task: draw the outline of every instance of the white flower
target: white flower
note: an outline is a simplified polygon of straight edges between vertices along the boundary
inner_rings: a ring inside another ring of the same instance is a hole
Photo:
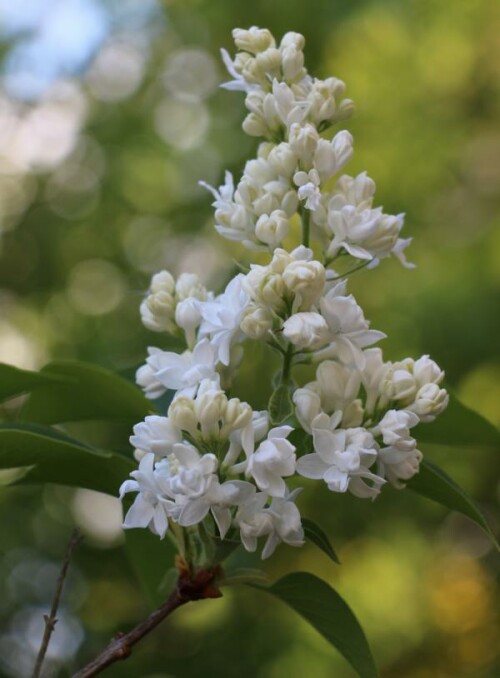
[[[311,169],[308,173],[302,170],[295,173],[293,180],[298,189],[298,198],[305,201],[305,207],[310,210],[313,211],[317,210],[321,203],[321,192],[319,188],[320,184],[320,177],[316,169]]]
[[[167,390],[165,386],[157,379],[154,371],[148,363],[140,367],[136,372],[135,378],[138,386],[143,389],[145,396],[150,399],[155,399],[161,397]],[[161,352],[161,350],[149,346],[148,351],[149,357],[153,356],[157,352]]]
[[[316,303],[323,291],[326,279],[326,274],[324,266],[318,261],[299,260],[293,261],[287,265],[283,273],[283,279],[287,287],[295,296],[293,307],[292,311],[309,310],[312,305]]]
[[[343,175],[337,180],[336,185],[329,204],[329,209],[334,210],[338,210],[347,205],[355,206],[360,211],[371,209],[376,187],[375,182],[368,176],[366,172],[362,172],[354,178],[348,175]]]
[[[380,449],[379,453],[378,468],[380,475],[387,478],[390,483],[399,490],[405,487],[401,480],[407,481],[413,477],[419,471],[420,463],[423,457],[422,453],[415,447],[405,450],[398,449],[397,447],[388,447]]]
[[[310,166],[312,162],[317,145],[320,138],[316,127],[310,124],[302,125],[296,123],[291,126],[289,133],[289,143],[291,148],[300,160],[303,166]]]
[[[292,315],[283,325],[283,336],[298,348],[314,350],[319,348],[327,343],[330,335],[328,326],[325,320],[320,314],[313,312],[302,312]]]
[[[188,297],[177,304],[175,311],[175,323],[184,331],[188,347],[192,348],[196,341],[196,330],[200,324],[201,320],[201,315],[199,303],[199,300],[194,297]]]
[[[281,244],[282,240],[288,235],[290,225],[286,213],[282,210],[274,210],[270,215],[264,214],[259,217],[256,223],[255,230],[255,234],[259,240],[273,248]]]
[[[275,47],[275,41],[273,36],[268,29],[263,29],[253,26],[248,30],[237,28],[232,31],[232,35],[235,42],[236,47],[240,50],[254,54],[264,51],[269,48]]]
[[[389,410],[378,424],[372,430],[373,434],[382,436],[383,441],[386,445],[391,446],[403,451],[413,450],[416,445],[416,441],[410,436],[409,429],[415,426],[419,423],[419,417],[413,412],[406,410]]]
[[[260,443],[259,447],[248,459],[246,470],[246,477],[253,477],[259,489],[274,497],[284,497],[287,489],[283,478],[295,474],[295,447],[286,439],[293,429],[289,426],[281,426],[270,430],[266,440]]]
[[[173,502],[162,497],[162,491],[154,472],[154,454],[148,453],[141,459],[138,470],[130,474],[134,480],[127,480],[121,485],[119,493],[121,500],[127,492],[138,492],[136,499],[126,514],[123,524],[124,528],[148,527],[162,539],[168,528],[168,519],[173,507]]]
[[[142,457],[146,454],[153,453],[156,459],[167,456],[172,452],[173,446],[181,441],[181,434],[178,428],[172,422],[169,418],[156,415],[151,415],[146,417],[144,421],[135,425],[133,429],[134,434],[130,438],[130,443],[136,450],[136,456]]]
[[[384,480],[368,470],[375,460],[377,455],[377,446],[372,434],[363,428],[355,428],[334,430],[339,421],[338,414],[330,418],[325,414],[320,414],[313,422],[312,428],[315,453],[303,456],[297,460],[297,472],[305,477],[315,479],[323,479],[327,484],[329,489],[336,492],[344,492],[348,489],[358,497],[376,497]],[[364,480],[372,480],[373,486],[367,485]]]
[[[296,99],[291,88],[285,82],[279,82],[275,79],[272,86],[272,93],[274,97],[274,104],[279,117],[287,129],[294,123],[302,123],[307,114],[307,103],[299,101]]]
[[[317,383],[314,382],[303,388],[296,389],[293,394],[293,401],[296,407],[296,415],[302,428],[308,433],[312,433],[311,425],[316,416],[322,412],[321,407],[321,401],[320,397],[316,391]]]
[[[224,538],[231,525],[232,517],[230,507],[238,506],[245,502],[254,494],[255,490],[254,486],[250,483],[243,481],[235,480],[231,480],[223,483],[214,483],[205,497],[205,501],[209,503],[210,509],[219,530],[221,539],[225,539]]]
[[[417,393],[414,402],[406,407],[408,410],[415,413],[421,421],[426,423],[431,422],[446,409],[449,401],[449,396],[446,390],[441,388],[435,383],[427,383],[420,388]]]
[[[265,157],[269,168],[275,176],[280,177],[288,182],[296,170],[298,159],[290,144],[286,142],[282,142],[276,146],[275,144],[261,145],[258,152],[260,157]],[[287,218],[291,215],[287,214]]]
[[[198,183],[214,195],[215,200],[212,204],[215,208],[215,218],[216,222],[215,227],[219,234],[230,240],[242,242],[245,246],[253,246],[253,241],[255,237],[254,230],[254,221],[251,214],[245,205],[241,201],[235,202],[239,197],[235,191],[233,177],[230,172],[225,172],[225,184],[220,186],[218,191],[205,182],[201,181]]]
[[[197,274],[193,273],[182,273],[177,279],[175,287],[176,298],[179,303],[189,298],[194,298],[202,301],[207,298],[208,293],[205,287],[201,282]]]
[[[441,383],[444,377],[444,372],[428,355],[424,355],[413,363],[413,373],[417,382],[420,387],[430,383],[439,384]]]
[[[250,299],[248,294],[243,287],[244,274],[239,274],[229,282],[223,294],[219,295],[214,301],[208,301],[201,305],[201,312],[203,319],[200,329],[200,336],[209,336],[211,344],[217,349],[217,359],[224,365],[229,365],[231,345],[241,336],[240,324]]]
[[[287,82],[300,81],[306,75],[306,71],[304,67],[304,58],[303,49],[305,42],[304,36],[298,33],[292,32],[288,32],[283,37],[280,44],[280,50],[282,57],[282,69],[284,78]]]
[[[296,248],[290,253],[280,248],[274,251],[272,261],[266,266],[252,264],[251,269],[244,280],[244,285],[252,299],[261,305],[266,306],[277,313],[283,313],[286,309],[288,301],[292,302],[293,310],[304,303],[309,304],[311,300],[317,298],[324,286],[324,267],[318,262],[312,262],[313,253],[311,249],[301,246]]]
[[[361,384],[361,380],[359,370],[352,366],[344,365],[335,361],[325,361],[318,366],[316,375],[317,383],[317,391],[320,396],[322,409],[330,414],[340,410],[342,414],[342,426],[347,428],[359,426],[363,419],[363,407],[358,397]]]
[[[319,126],[323,123],[333,124],[336,122],[349,118],[354,110],[354,103],[349,99],[340,99],[345,92],[346,88],[344,82],[334,77],[330,77],[324,80],[314,79],[307,95],[307,100],[309,105],[308,112],[308,117],[314,125]]]
[[[414,398],[418,389],[418,385],[414,373],[414,360],[410,358],[389,365],[385,378],[382,384],[382,391],[388,400],[398,400],[411,402]]]
[[[244,316],[240,324],[240,328],[244,334],[253,339],[261,340],[267,337],[273,325],[273,316],[269,309],[255,304],[250,304],[247,308]]]
[[[380,348],[371,348],[364,350],[365,361],[365,365],[361,373],[361,378],[366,394],[365,410],[368,414],[372,414],[379,399],[382,393],[382,385],[384,382],[385,376],[389,368],[390,364],[384,362],[382,352]],[[379,403],[382,405],[386,405],[386,401]]]
[[[304,533],[301,523],[300,513],[294,502],[300,487],[283,498],[274,498],[270,506],[266,508],[268,498],[265,493],[257,493],[248,501],[239,507],[235,520],[240,529],[241,540],[246,550],[252,552],[256,550],[258,537],[268,536],[262,552],[262,558],[265,559],[271,556],[279,543],[283,542],[296,547],[304,545]]]
[[[175,326],[173,320],[175,308],[175,281],[172,275],[166,271],[162,271],[152,276],[149,293],[143,301],[140,306],[141,319],[146,328],[159,332],[163,331],[172,332]]]
[[[362,202],[359,207],[352,204],[343,204],[345,197],[341,194],[335,194],[329,202],[327,221],[329,231],[334,237],[328,248],[328,257],[335,257],[341,249],[345,249],[351,256],[371,262],[369,268],[376,266],[381,259],[393,254],[407,267],[414,267],[403,258],[402,251],[412,240],[403,241],[398,236],[404,224],[404,215],[400,214],[395,216],[384,214],[381,208],[373,208],[365,206],[371,203],[371,199],[367,202]]]
[[[434,361],[430,359],[428,355],[424,355],[416,361],[410,358],[390,364],[382,385],[382,393],[390,400],[399,400],[404,404],[405,408],[415,410],[422,408],[422,415],[426,417],[425,410],[427,406],[423,402],[414,409],[414,402],[419,392],[421,392],[421,398],[426,401],[434,400],[437,413],[446,407],[447,402],[445,389],[427,389],[422,392],[422,387],[441,384],[445,374]],[[428,414],[432,417],[430,409]]]
[[[226,49],[221,48],[220,50],[223,62],[228,72],[234,79],[220,85],[221,87],[228,90],[237,91],[242,91],[246,92],[251,90],[255,85],[248,84],[243,76],[236,70],[234,63]]]
[[[156,464],[156,476],[163,493],[183,506],[189,499],[197,499],[206,493],[210,486],[216,478],[214,474],[218,465],[215,455],[211,454],[200,455],[194,446],[188,443],[178,443],[173,446],[171,454]]]
[[[334,138],[330,141],[323,139],[319,139],[317,145],[314,156],[314,167],[318,174],[321,182],[326,182],[335,174],[339,172],[351,158],[353,153],[353,138],[351,134],[345,130],[336,134]]]
[[[253,454],[255,447],[255,443],[261,441],[267,434],[269,427],[269,418],[267,410],[262,411],[253,411],[251,423],[244,428],[235,430],[229,435],[230,446],[222,464],[223,468],[233,467],[228,471],[235,474],[245,470],[246,466],[246,462],[238,469],[233,466],[238,459],[242,450],[243,450],[247,458]]]
[[[345,296],[345,281],[341,281],[334,286],[320,301],[321,312],[327,323],[331,334],[332,343],[329,348],[324,349],[316,354],[316,361],[336,354],[345,364],[353,361],[358,369],[363,369],[365,362],[365,357],[361,349],[374,343],[385,337],[384,333],[369,329],[369,323],[365,320],[363,312],[352,295]]]
[[[200,383],[204,379],[208,379],[218,384],[218,376],[215,371],[216,359],[216,348],[206,339],[202,339],[195,347],[192,352],[186,351],[182,354],[157,350],[149,356],[147,363],[153,372],[155,379],[167,389],[178,391],[178,395],[194,396]]]

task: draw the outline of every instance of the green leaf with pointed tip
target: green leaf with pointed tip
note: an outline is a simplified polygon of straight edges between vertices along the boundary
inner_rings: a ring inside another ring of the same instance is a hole
[[[223,576],[219,583],[222,586],[229,586],[241,584],[269,585],[269,576],[263,571],[256,568],[236,568],[223,573]]]
[[[307,540],[313,543],[318,547],[333,561],[338,564],[340,564],[338,557],[333,549],[327,536],[324,532],[314,521],[303,518],[302,523],[306,540]]]
[[[286,384],[280,384],[273,392],[269,400],[268,409],[272,425],[277,425],[281,424],[289,417],[293,414],[294,407],[290,391],[290,386]]]
[[[442,470],[428,461],[423,461],[420,466],[420,470],[407,484],[407,488],[450,509],[459,512],[473,520],[490,538],[498,549],[498,542],[483,514],[468,495]]]
[[[111,371],[96,365],[74,361],[56,361],[45,366],[40,373],[43,376],[65,379],[59,383],[48,383],[39,387],[30,396],[21,413],[21,420],[45,424],[95,420],[121,421],[133,424],[138,422],[153,411],[153,405],[136,386]]]
[[[462,404],[454,394],[450,392],[450,400],[448,406],[444,412],[438,416],[434,422],[428,424],[424,423],[419,425],[415,430],[415,438],[419,441],[440,444],[450,446],[471,446],[482,445],[500,448],[500,432],[497,428],[478,413]]]
[[[263,591],[267,591],[277,597],[291,607],[307,621],[332,645],[338,650],[357,672],[360,678],[377,678],[378,672],[371,651],[364,633],[354,614],[337,592],[328,584],[314,575],[303,572],[289,574],[268,587],[254,584],[250,585]]]
[[[213,537],[214,550],[213,563],[221,563],[234,553],[233,552],[241,546],[241,540],[230,539],[226,538],[222,540],[218,537]]]
[[[62,381],[67,381],[66,379],[52,375],[20,369],[8,364],[0,363],[0,400],[2,401],[44,386],[51,386]]]
[[[28,484],[48,482],[91,489],[117,496],[120,485],[137,465],[133,461],[115,453],[91,448],[54,429],[24,424],[0,425],[0,469],[16,469],[24,467],[27,471],[20,477],[14,478],[12,484]]]
[[[141,528],[125,530],[125,552],[140,585],[148,601],[152,607],[156,607],[165,601],[170,591],[165,589],[171,583],[175,583],[176,579],[172,575],[171,571],[175,564],[175,557],[177,550],[173,542],[166,536],[163,540],[148,529]]]

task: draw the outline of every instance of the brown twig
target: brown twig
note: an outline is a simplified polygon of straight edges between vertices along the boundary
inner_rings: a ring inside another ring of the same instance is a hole
[[[37,657],[33,673],[31,678],[39,678],[44,660],[49,644],[51,636],[58,621],[56,617],[63,588],[72,555],[81,538],[79,531],[75,528],[72,533],[58,578],[49,616],[44,614],[45,627],[43,637]]]
[[[86,666],[75,674],[71,678],[90,678],[101,672],[115,662],[128,658],[132,654],[132,649],[143,637],[147,635],[177,608],[191,601],[218,597],[222,595],[216,586],[215,581],[220,573],[220,568],[200,569],[192,579],[187,570],[181,570],[176,586],[164,604],[154,611],[144,620],[126,634],[121,633],[114,637],[105,649],[92,661]]]

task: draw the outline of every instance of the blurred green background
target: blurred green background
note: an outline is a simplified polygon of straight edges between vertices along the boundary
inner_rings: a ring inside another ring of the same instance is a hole
[[[0,98],[0,360],[33,370],[55,356],[84,359],[130,374],[144,359],[147,346],[162,339],[140,327],[138,305],[153,272],[165,267],[174,272],[197,271],[212,288],[220,288],[232,272],[232,258],[245,259],[247,252],[219,238],[213,230],[209,195],[196,184],[201,179],[216,185],[227,167],[238,175],[257,143],[242,133],[243,96],[217,89],[224,76],[218,52],[221,45],[232,51],[230,31],[234,26],[266,25],[279,37],[289,29],[305,33],[308,70],[321,78],[333,74],[345,81],[358,110],[347,126],[355,137],[355,158],[348,172],[367,170],[378,184],[377,199],[390,213],[407,212],[405,233],[415,238],[408,255],[418,268],[407,272],[394,259],[352,278],[351,288],[374,326],[389,334],[383,345],[388,360],[431,353],[463,401],[500,425],[500,365],[498,361],[500,254],[500,4],[494,0],[177,0],[0,0],[1,93]],[[384,678],[499,678],[499,558],[476,526],[412,494],[388,489],[374,504],[309,488],[302,498],[303,512],[327,528],[343,564],[335,567],[311,546],[299,551],[283,546],[267,566],[272,575],[304,568],[330,581],[350,603],[366,629]],[[60,562],[73,524],[80,525],[86,537],[74,560],[59,623],[49,651],[46,676],[65,676],[91,658],[110,636],[144,616],[148,607],[124,554],[118,501],[86,490],[50,486],[0,491],[0,674],[6,677],[29,676]],[[108,675],[153,678],[209,676],[348,678],[354,674],[326,642],[278,603],[252,591],[231,588],[221,600],[198,603],[181,610]],[[499,450],[429,448],[425,450],[476,498],[498,532]],[[267,359],[265,353],[248,353],[238,387],[255,407],[264,406],[268,395],[260,386]],[[19,402],[4,406],[3,417],[9,419]]]

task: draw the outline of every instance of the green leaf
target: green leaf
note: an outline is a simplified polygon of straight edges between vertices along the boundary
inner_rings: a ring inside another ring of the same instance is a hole
[[[303,430],[299,422],[293,417],[289,423],[294,429],[288,437],[288,440],[296,447],[297,455],[300,456],[313,452],[313,440],[312,435]]]
[[[428,461],[423,461],[420,466],[420,471],[407,483],[407,487],[415,492],[452,510],[459,512],[468,517],[480,526],[498,548],[498,543],[485,517],[468,495],[442,470]]]
[[[229,586],[243,584],[269,585],[269,576],[263,571],[256,568],[236,568],[226,572],[225,570],[222,578],[219,583],[222,586]]]
[[[213,563],[221,563],[234,553],[233,552],[241,546],[241,541],[239,540],[225,538],[224,541],[217,537],[213,537],[214,550]]]
[[[378,672],[370,649],[362,628],[351,610],[338,593],[325,582],[312,574],[301,572],[289,574],[268,587],[250,584],[255,587],[273,594],[292,608],[314,627],[326,640],[338,650],[357,672],[360,678],[377,678]]]
[[[451,446],[473,446],[480,445],[500,447],[500,431],[492,424],[475,411],[463,405],[454,394],[450,392],[450,399],[447,409],[437,417],[435,421],[429,424],[420,424],[415,430],[415,436],[418,441],[441,444]]]
[[[268,407],[271,424],[276,425],[283,423],[287,418],[293,414],[294,407],[290,391],[290,386],[286,384],[280,384],[273,392],[269,400]]]
[[[11,365],[0,363],[0,400],[2,401],[24,393],[30,392],[34,389],[44,386],[51,386],[62,381],[67,381],[63,378],[39,372],[34,372],[17,368]]]
[[[131,383],[112,372],[99,366],[73,361],[56,361],[45,366],[40,373],[41,377],[65,379],[59,383],[48,383],[39,387],[30,396],[21,413],[22,420],[45,424],[94,420],[107,420],[125,422],[132,424],[140,421],[154,410],[151,402],[145,398],[141,391]]]
[[[25,473],[13,480],[12,484],[28,484],[48,482],[91,489],[117,496],[120,485],[137,465],[132,460],[111,452],[94,449],[70,438],[61,432],[48,428],[30,425],[17,424],[0,426],[0,469],[12,469],[25,468]]]
[[[156,607],[166,600],[170,591],[165,590],[168,585],[167,576],[172,573],[168,572],[174,567],[177,550],[173,542],[167,536],[162,540],[148,529],[139,528],[125,530],[125,552],[140,585],[150,605]]]
[[[340,564],[338,557],[333,549],[327,536],[324,532],[314,521],[303,518],[302,520],[302,524],[304,531],[306,540],[310,541],[320,548],[328,557],[336,563]]]

